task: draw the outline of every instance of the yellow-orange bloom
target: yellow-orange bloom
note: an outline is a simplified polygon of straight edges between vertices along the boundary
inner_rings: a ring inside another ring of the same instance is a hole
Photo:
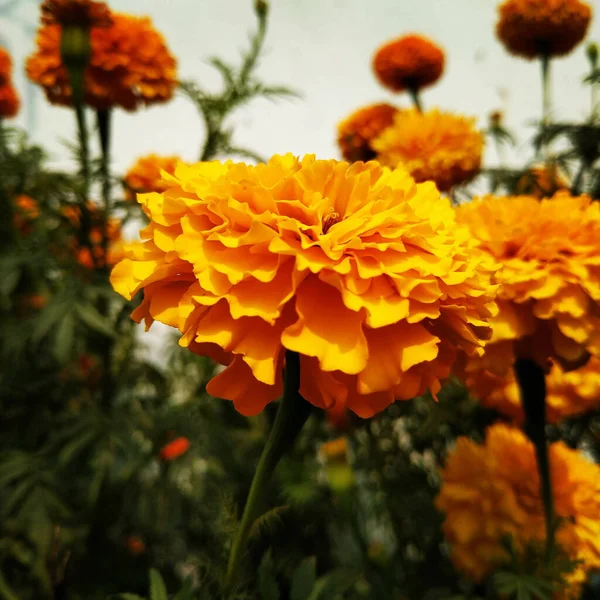
[[[64,25],[74,25],[86,28],[99,27],[107,27],[111,25],[112,21],[109,9],[105,3],[91,0],[44,0],[41,6],[41,22],[45,25],[51,25],[55,24]]]
[[[163,171],[170,175],[173,175],[176,167],[180,160],[177,156],[161,156],[154,154],[140,157],[129,170],[124,179],[126,186],[126,191],[127,199],[134,200],[137,193],[157,192],[161,192],[168,188],[168,183],[164,182],[162,174]]]
[[[119,106],[127,110],[134,110],[140,106],[167,101],[172,97],[176,84],[176,61],[169,51],[161,34],[154,28],[150,19],[136,17],[125,14],[113,14],[111,27],[91,28],[91,58],[85,71],[84,92],[86,103],[96,109],[106,109]],[[37,50],[26,60],[26,72],[31,81],[43,87],[49,102],[69,106],[72,102],[72,94],[67,71],[61,60],[60,49],[61,25],[45,25],[39,29],[37,37]]]
[[[444,70],[445,60],[444,52],[436,45],[425,37],[417,35],[407,35],[386,44],[379,48],[373,59],[373,71],[382,85],[394,91],[412,90],[416,91],[433,84],[440,78]]]
[[[364,107],[356,111],[339,123],[337,140],[343,157],[350,162],[370,160],[376,158],[376,153],[371,147],[371,142],[386,128],[392,125],[394,116],[398,109],[390,104],[382,103]]]
[[[566,372],[555,362],[546,378],[546,416],[548,422],[555,423],[563,419],[582,414],[600,408],[600,359],[592,357],[587,364],[575,370]],[[519,425],[523,424],[524,418],[518,385],[512,370],[502,377],[484,369],[473,369],[466,377],[465,383],[473,395],[484,405],[512,418]]]
[[[17,115],[20,105],[20,100],[18,95],[12,84],[12,62],[10,54],[0,45],[0,118],[11,118]]]
[[[538,165],[530,168],[517,182],[517,193],[523,195],[529,195],[540,198],[553,196],[557,191],[566,190],[570,185],[556,165]]]
[[[372,146],[377,153],[377,160],[387,166],[394,167],[399,164],[403,165],[417,182],[434,181],[441,191],[447,191],[455,185],[470,181],[480,171],[484,140],[481,132],[476,129],[474,119],[435,110],[422,113],[415,109],[398,111],[395,116],[393,125],[386,129],[372,142]]]
[[[180,344],[229,366],[207,385],[210,394],[233,401],[241,414],[254,415],[281,395],[285,349],[301,354],[301,396],[316,406],[329,409],[338,401],[365,418],[373,415],[397,399],[409,399],[429,389],[439,391],[441,379],[447,377],[457,352],[477,353],[489,331],[487,323],[495,290],[489,283],[489,265],[476,250],[466,228],[456,227],[452,207],[431,184],[417,185],[403,169],[390,170],[375,162],[350,164],[308,156],[301,160],[288,154],[258,165],[210,162],[190,166],[179,163],[167,191],[137,196],[151,222],[142,233],[143,242],[129,247],[126,259],[115,267],[110,278],[116,291],[129,299],[143,288],[144,301],[132,316],[138,321],[145,319],[148,328],[155,319],[181,330]]]
[[[469,366],[469,371],[483,368],[503,376],[514,361],[515,355],[531,358],[543,366],[549,357],[556,359],[567,369],[583,364],[589,353],[600,357],[600,212],[600,206],[586,196],[572,197],[566,192],[559,192],[553,198],[541,200],[529,196],[501,197],[488,196],[456,208],[458,221],[468,226],[482,249],[502,265],[493,277],[500,286],[498,297],[499,313],[492,319],[493,333],[491,343],[486,346],[484,357]]]
[[[579,0],[506,0],[498,6],[499,20],[496,27],[497,36],[510,53],[528,59],[544,56],[559,56],[568,54],[582,41],[586,34],[592,15],[591,6]]]
[[[435,504],[445,515],[443,526],[444,535],[451,545],[451,558],[456,567],[475,581],[480,582],[510,559],[501,538],[510,534],[515,550],[522,551],[530,544],[542,542],[545,538],[544,510],[539,491],[539,479],[533,445],[520,430],[500,423],[488,428],[484,445],[479,445],[467,438],[458,438],[455,450],[450,453],[442,473],[442,485]],[[600,467],[589,461],[579,452],[569,448],[561,441],[550,445],[549,458],[556,516],[562,519],[556,535],[558,543],[571,559],[582,561],[567,578],[567,585],[554,598],[579,598],[579,592],[588,572],[600,567]]]
[[[98,268],[103,268],[114,265],[124,258],[124,246],[121,236],[121,220],[109,216],[106,226],[107,247],[105,252],[103,240],[104,218],[103,214],[91,201],[87,205],[88,214],[91,221],[87,244],[80,239],[78,234],[73,239],[73,250],[79,263],[84,267],[89,269]],[[63,208],[63,214],[73,227],[79,232],[82,226],[81,209],[76,206],[68,206]]]

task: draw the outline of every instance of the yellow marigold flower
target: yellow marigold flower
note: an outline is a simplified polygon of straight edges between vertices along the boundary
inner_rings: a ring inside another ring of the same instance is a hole
[[[169,185],[163,179],[162,171],[173,176],[176,167],[180,160],[177,156],[160,156],[155,154],[151,154],[139,158],[129,170],[126,175],[124,181],[127,188],[126,192],[128,200],[135,200],[135,193],[160,192],[165,191]]]
[[[412,90],[416,91],[433,84],[440,78],[444,70],[445,60],[444,52],[436,45],[425,37],[417,35],[407,35],[386,44],[379,48],[373,59],[373,71],[382,85],[396,92],[407,90]]]
[[[561,190],[567,190],[569,183],[556,165],[538,165],[530,168],[517,182],[517,193],[524,195],[531,195],[537,198],[549,197]]]
[[[489,331],[486,321],[494,307],[487,259],[477,252],[466,228],[456,227],[452,207],[431,184],[417,185],[403,169],[389,170],[375,162],[350,164],[333,160],[323,161],[307,155],[302,161],[289,154],[255,166],[238,163],[205,162],[190,166],[179,163],[167,191],[137,196],[151,222],[142,233],[143,242],[129,247],[126,259],[116,266],[110,278],[116,291],[129,299],[143,288],[144,300],[132,316],[138,321],[145,319],[147,328],[156,320],[178,328],[183,335],[179,344],[228,366],[207,385],[210,394],[233,401],[241,414],[254,415],[281,395],[285,349],[301,354],[301,395],[315,406],[330,409],[338,400],[362,417],[373,416],[395,400],[412,398],[429,388],[436,394],[458,351],[477,353]]]
[[[109,9],[105,3],[91,0],[44,0],[41,6],[41,22],[45,25],[76,25],[88,28],[97,27],[107,27],[111,25],[112,21]]]
[[[361,161],[366,161],[376,158],[376,154],[371,147],[371,141],[377,137],[384,129],[392,125],[394,116],[398,109],[390,104],[381,103],[364,107],[356,111],[338,124],[338,144],[342,152],[342,156],[350,162]]]
[[[73,240],[73,250],[79,263],[84,267],[89,269],[113,266],[124,258],[124,246],[121,236],[121,220],[110,217],[106,224],[107,249],[106,256],[103,245],[103,215],[93,203],[89,202],[87,207],[91,223],[89,234],[89,245],[84,243],[76,236]],[[63,214],[73,227],[78,230],[82,226],[81,211],[77,206],[68,206],[63,209]]]
[[[516,550],[523,551],[527,545],[545,540],[545,529],[543,505],[539,491],[539,479],[533,445],[520,430],[500,423],[488,428],[484,445],[480,445],[465,437],[458,438],[455,450],[450,453],[442,473],[442,485],[435,504],[445,515],[443,526],[444,535],[451,545],[451,558],[456,567],[475,581],[480,582],[510,559],[501,541],[504,536],[511,535]],[[600,467],[587,460],[582,454],[559,441],[549,447],[549,458],[556,516],[563,519],[557,533],[557,541],[571,559],[582,561],[568,577],[567,585],[554,598],[576,598],[588,572],[600,567]]]
[[[528,59],[544,56],[562,56],[572,51],[585,37],[592,15],[591,6],[579,0],[506,0],[498,6],[499,20],[496,27],[497,36],[509,53]]]
[[[457,208],[457,220],[468,226],[482,249],[502,265],[493,277],[500,286],[498,298],[499,314],[492,319],[493,335],[478,366],[503,376],[514,361],[515,355],[531,358],[543,366],[549,357],[558,360],[565,369],[580,366],[587,358],[587,352],[600,357],[600,206],[586,196],[572,197],[566,192],[559,192],[553,198],[541,200],[528,196],[504,197],[487,196]]]
[[[546,378],[547,395],[546,400],[546,416],[548,422],[555,423],[563,419],[582,414],[600,408],[600,359],[592,357],[585,365],[575,370],[566,372],[555,362]],[[510,417],[520,425],[524,423],[524,418],[518,385],[512,370],[502,377],[484,369],[472,368],[466,377],[466,384],[475,397],[484,405]]]
[[[12,118],[17,114],[20,107],[20,100],[18,95],[12,84],[12,62],[10,54],[0,45],[0,118]]]
[[[91,28],[91,57],[85,71],[84,94],[86,103],[96,109],[106,109],[119,106],[127,110],[134,110],[141,105],[167,101],[172,97],[176,83],[176,60],[170,53],[161,34],[154,28],[150,19],[136,17],[125,14],[113,14],[111,27]],[[45,25],[39,29],[37,37],[37,49],[26,61],[27,75],[33,82],[43,87],[47,97],[51,103],[69,106],[72,102],[72,93],[66,68],[62,63],[60,53],[61,25]]]
[[[394,167],[399,164],[403,165],[417,182],[434,181],[441,191],[447,191],[455,185],[470,181],[480,170],[484,140],[482,134],[474,127],[475,119],[433,110],[424,113],[411,109],[397,112],[392,126],[386,129],[372,143],[373,149],[378,153],[377,160],[387,166]]]

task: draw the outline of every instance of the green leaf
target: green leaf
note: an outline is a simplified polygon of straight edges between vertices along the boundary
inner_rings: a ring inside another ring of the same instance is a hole
[[[112,598],[122,600],[146,600],[146,598],[140,596],[135,594],[127,593],[121,593],[110,597],[112,600]]]
[[[150,569],[150,600],[168,600],[168,597],[166,587],[162,577],[159,572],[155,569]]]
[[[54,354],[58,361],[64,364],[69,359],[73,345],[76,322],[73,313],[67,313],[58,326],[54,339]]]
[[[108,319],[99,313],[93,305],[89,304],[77,304],[75,309],[80,319],[90,328],[95,331],[113,339],[117,337],[112,325]]]
[[[346,569],[339,569],[318,579],[308,599],[309,600],[333,600],[353,587],[360,573]]]
[[[36,326],[33,332],[32,338],[35,344],[41,341],[52,328],[56,324],[66,315],[69,309],[69,303],[63,300],[57,300],[57,301],[50,303],[40,314],[36,322]]]
[[[276,580],[272,558],[270,549],[262,558],[258,571],[258,586],[261,600],[279,600],[280,594]]]
[[[291,584],[291,600],[308,600],[316,581],[316,557],[309,557],[303,561],[294,572]]]
[[[3,600],[19,600],[18,596],[12,590],[0,572],[0,598]]]
[[[172,600],[193,600],[193,589],[192,580],[188,579],[184,581],[183,586],[175,596]]]

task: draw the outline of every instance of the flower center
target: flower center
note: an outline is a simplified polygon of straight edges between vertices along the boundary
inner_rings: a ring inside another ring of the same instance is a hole
[[[325,234],[328,232],[331,227],[342,220],[342,217],[336,212],[332,212],[325,217],[324,217],[322,225],[322,233]]]

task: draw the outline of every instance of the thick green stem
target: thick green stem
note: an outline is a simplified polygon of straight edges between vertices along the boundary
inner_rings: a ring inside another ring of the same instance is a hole
[[[296,438],[310,414],[310,404],[299,395],[300,377],[300,359],[298,354],[288,351],[286,355],[286,360],[284,378],[284,391],[275,420],[255,472],[242,517],[231,548],[225,582],[225,590],[226,596],[230,594],[236,582],[236,578],[242,557],[253,523],[260,514],[263,507],[269,479],[284,453],[291,449]]]
[[[525,415],[525,432],[534,445],[538,470],[540,479],[540,492],[544,507],[546,528],[546,549],[545,556],[547,563],[553,559],[555,528],[555,518],[553,497],[545,427],[546,423],[546,387],[544,370],[536,363],[528,359],[518,359],[514,367],[521,394],[521,401]]]
[[[552,109],[551,104],[551,97],[550,66],[550,58],[548,54],[544,53],[541,59],[542,91],[542,125],[543,139],[541,148],[544,161],[548,161],[548,155],[549,145],[547,139],[548,131],[548,127],[550,123],[551,113]]]
[[[598,91],[600,86],[596,83],[591,83],[591,119],[593,123],[600,118],[600,101],[598,97]]]
[[[409,87],[408,90],[410,96],[415,108],[420,112],[422,113],[423,109],[418,90],[416,87]]]

